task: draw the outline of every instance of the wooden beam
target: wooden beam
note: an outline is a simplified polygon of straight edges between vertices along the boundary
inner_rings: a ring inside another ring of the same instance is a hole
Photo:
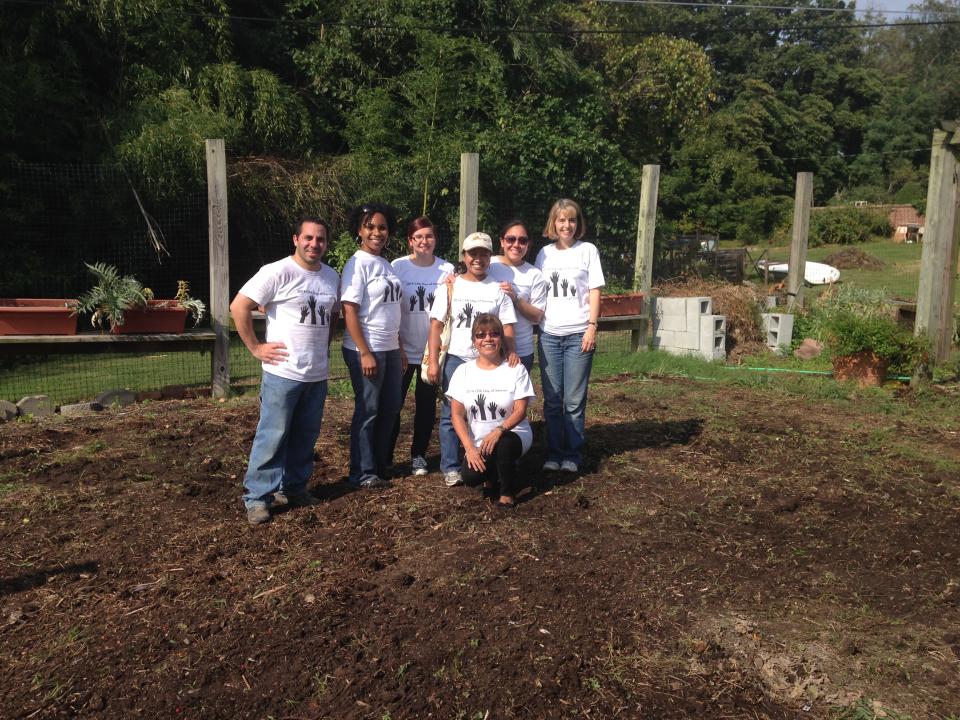
[[[227,186],[225,144],[224,139],[206,139],[206,150],[208,193],[209,269],[210,285],[210,301],[209,305],[211,324],[216,339],[211,357],[211,387],[213,397],[225,397],[229,392],[230,379],[229,358],[230,335],[229,294],[229,256]]]
[[[948,131],[935,129],[933,136],[924,233],[917,301],[917,313],[914,331],[917,336],[926,335],[932,343],[932,362],[943,362],[949,354],[952,336],[952,311],[958,259],[958,206],[960,198],[957,175],[960,170],[956,155],[948,143]]]
[[[652,304],[649,300],[651,294],[658,195],[660,165],[643,165],[635,254],[633,289],[644,293],[646,300],[642,316],[644,320],[639,328],[631,331],[631,349],[635,351],[646,348],[650,321],[650,310]]]
[[[463,242],[466,236],[477,230],[478,215],[479,155],[475,153],[461,153],[460,194],[457,260],[461,258]]]
[[[787,310],[803,306],[802,292],[808,244],[810,216],[812,204],[813,186],[813,173],[809,172],[797,173],[790,258],[788,268],[787,291]]]

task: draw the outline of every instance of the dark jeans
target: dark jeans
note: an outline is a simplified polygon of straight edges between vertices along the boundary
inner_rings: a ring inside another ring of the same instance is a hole
[[[363,375],[359,352],[343,347],[342,353],[349,372],[355,396],[354,411],[351,425],[349,481],[356,486],[368,479],[386,478],[391,459],[390,454],[390,435],[400,411],[400,381],[402,377],[400,349],[373,353],[377,362],[377,373],[370,378]]]
[[[405,403],[412,377],[416,377],[414,421],[414,429],[410,457],[425,457],[431,436],[436,422],[437,388],[423,381],[421,375],[421,365],[409,364],[402,380],[402,395],[401,406]],[[391,457],[393,457],[400,429],[400,416],[398,415],[393,431],[391,443]]]
[[[521,486],[517,477],[516,463],[523,453],[521,438],[512,431],[507,431],[497,443],[491,456],[485,458],[486,468],[485,472],[478,472],[469,467],[465,459],[461,471],[464,483],[470,486],[478,485],[485,481],[498,482],[500,495],[514,497]]]

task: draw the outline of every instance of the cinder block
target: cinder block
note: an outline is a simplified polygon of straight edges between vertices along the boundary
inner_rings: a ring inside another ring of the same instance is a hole
[[[708,297],[689,297],[684,299],[686,300],[686,306],[685,311],[687,328],[691,330],[698,331],[700,327],[700,317],[712,314],[712,300]]]
[[[655,316],[661,327],[666,330],[681,332],[687,331],[689,327],[687,320],[687,298],[656,298],[656,311]]]
[[[87,402],[83,403],[69,404],[60,406],[60,412],[62,416],[71,416],[92,414],[103,410],[103,406],[95,402]]]
[[[726,336],[726,316],[714,315],[701,316],[700,322],[699,345],[700,355],[709,360],[721,360],[726,358],[725,342]]]
[[[766,313],[762,315],[766,338],[766,345],[772,349],[789,347],[792,342],[794,315],[787,313]]]

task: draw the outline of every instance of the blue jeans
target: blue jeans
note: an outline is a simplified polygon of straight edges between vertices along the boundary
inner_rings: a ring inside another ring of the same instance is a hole
[[[441,472],[460,471],[463,455],[463,451],[451,419],[451,404],[445,394],[455,370],[467,361],[457,356],[448,354],[444,365],[441,389],[444,394],[441,404],[441,413],[439,425],[439,438],[441,458],[440,462]]]
[[[582,461],[580,449],[584,443],[585,415],[588,382],[592,366],[594,351],[585,352],[581,350],[583,333],[560,336],[541,333],[539,341],[540,374],[544,400],[544,412],[548,444],[547,459],[559,463],[568,460],[580,465]]]
[[[268,505],[274,493],[281,490],[294,494],[304,492],[313,469],[313,452],[320,430],[327,391],[327,381],[303,382],[287,379],[268,373],[263,373],[260,395],[261,404],[259,420],[244,481],[245,492],[243,499],[247,508]]]
[[[402,405],[402,363],[399,349],[373,353],[377,364],[377,373],[370,378],[363,375],[359,352],[343,347],[342,352],[349,373],[355,397],[355,406],[351,425],[349,481],[356,486],[365,480],[376,478],[386,478],[387,471],[392,461],[392,447],[393,429]]]

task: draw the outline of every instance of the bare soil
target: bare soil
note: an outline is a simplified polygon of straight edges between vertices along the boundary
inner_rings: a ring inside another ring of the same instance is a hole
[[[522,465],[532,485],[514,512],[493,511],[474,489],[446,489],[436,473],[421,480],[400,476],[386,492],[352,492],[344,482],[352,401],[330,398],[312,488],[323,504],[277,514],[267,526],[250,528],[238,496],[259,409],[251,397],[219,403],[201,399],[148,403],[87,418],[7,423],[0,432],[0,715],[11,718],[371,718],[829,718],[854,704],[928,719],[960,715],[960,450],[955,398],[945,396],[919,411],[911,394],[884,402],[808,401],[776,391],[623,375],[593,382],[587,460],[581,478],[542,477],[538,445]]]

